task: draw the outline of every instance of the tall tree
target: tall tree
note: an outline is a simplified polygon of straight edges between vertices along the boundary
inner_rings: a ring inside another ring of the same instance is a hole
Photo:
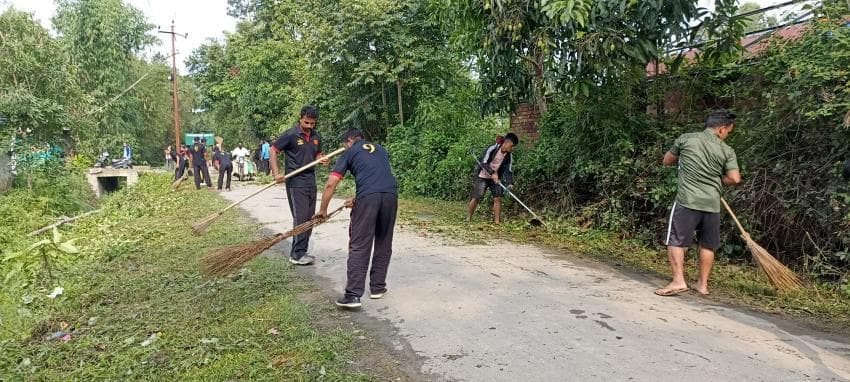
[[[669,42],[682,40],[689,34],[690,22],[701,13],[691,0],[647,1],[622,0],[608,1],[574,0],[448,0],[433,2],[433,6],[452,34],[454,43],[468,53],[476,62],[490,110],[505,110],[522,101],[533,101],[539,110],[545,112],[547,108],[547,95],[563,91],[588,95],[592,87],[618,78],[623,73],[637,73],[651,59],[660,57]]]
[[[58,42],[53,39],[43,27],[28,14],[9,8],[0,15],[0,138],[5,145],[12,136],[22,137],[27,136],[35,143],[58,143],[64,129],[84,126],[88,123],[84,114],[87,109],[89,99],[78,85],[75,79],[78,70],[69,63],[68,57]]]
[[[211,42],[195,52],[189,64],[207,102],[220,124],[238,124],[248,132],[260,134],[280,131],[295,116],[302,103],[315,103],[320,106],[322,130],[333,130],[349,124],[363,129],[374,139],[383,139],[390,127],[407,121],[414,117],[417,101],[423,95],[441,91],[460,74],[460,62],[447,48],[446,38],[436,22],[427,14],[427,10],[419,1],[359,0],[342,1],[292,0],[231,0],[231,14],[243,19],[236,33],[230,35],[224,43]]]
[[[344,121],[351,122],[372,131],[376,137],[382,137],[386,132],[380,127],[388,122],[375,118],[382,115],[389,121],[390,107],[394,100],[396,121],[402,125],[414,110],[416,97],[422,95],[426,87],[449,81],[457,74],[455,59],[447,50],[447,41],[439,27],[427,14],[428,9],[419,1],[356,0],[327,2],[320,13],[315,13],[313,27],[308,30],[304,40],[309,46],[311,61],[333,85],[324,96],[340,97],[340,89],[349,95]]]
[[[57,14],[53,21],[64,47],[78,69],[76,73],[81,86],[93,99],[96,105],[93,115],[97,120],[97,128],[82,138],[85,143],[102,147],[115,147],[125,140],[134,143],[143,129],[142,106],[138,98],[132,96],[115,98],[137,80],[133,66],[136,56],[143,48],[157,42],[156,38],[150,33],[154,25],[149,24],[141,11],[120,0],[59,0]]]

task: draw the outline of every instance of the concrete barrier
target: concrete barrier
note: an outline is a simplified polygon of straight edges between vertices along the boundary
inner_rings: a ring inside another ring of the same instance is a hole
[[[97,197],[101,197],[105,193],[115,191],[120,188],[122,177],[125,181],[128,187],[138,182],[139,174],[139,169],[92,168],[87,174],[87,180],[91,187]]]

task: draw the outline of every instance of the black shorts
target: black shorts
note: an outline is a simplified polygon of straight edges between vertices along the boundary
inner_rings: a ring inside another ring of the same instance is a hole
[[[717,249],[720,244],[720,214],[689,209],[676,203],[674,203],[670,216],[666,238],[665,245],[686,248],[690,247],[693,241],[696,230],[698,243],[702,247],[713,250]]]
[[[484,195],[487,189],[489,188],[493,197],[498,198],[503,196],[503,191],[502,187],[491,179],[487,179],[475,176],[471,198],[480,200]]]

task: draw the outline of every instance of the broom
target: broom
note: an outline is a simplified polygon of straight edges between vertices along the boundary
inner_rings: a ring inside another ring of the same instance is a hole
[[[203,274],[222,276],[240,267],[266,250],[283,240],[287,238],[299,235],[327,221],[337,214],[342,211],[345,206],[341,206],[328,214],[326,218],[313,218],[304,223],[300,224],[289,231],[266,237],[247,243],[220,248],[212,252],[201,259],[201,266]]]
[[[198,221],[192,225],[192,230],[198,234],[203,234],[210,225],[223,214],[230,209],[240,204],[250,198],[272,187],[278,183],[272,182],[243,198],[229,205],[223,209],[208,216]],[[312,162],[285,175],[283,179],[287,179],[317,165],[321,160],[317,159]],[[340,148],[325,156],[325,158],[330,158],[343,152],[346,148]]]
[[[172,191],[176,191],[177,189],[181,184],[184,181],[188,178],[188,174],[186,171],[183,176],[174,181],[171,186],[172,190]]]
[[[743,227],[730,207],[725,200],[721,198],[722,203],[735,222],[741,233],[741,236],[745,241],[754,259],[757,264],[767,276],[770,283],[779,291],[794,290],[803,286],[797,275],[771,255],[768,251],[756,243],[750,236]]]

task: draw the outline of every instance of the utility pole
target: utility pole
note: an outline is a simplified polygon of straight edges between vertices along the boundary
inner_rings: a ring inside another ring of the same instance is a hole
[[[176,36],[187,38],[188,34],[179,34],[175,32],[175,27],[174,20],[172,20],[170,31],[159,30],[158,33],[170,34],[172,38],[172,52],[171,56],[172,60],[172,72],[171,77],[172,85],[173,113],[175,136],[176,145],[175,146],[175,150],[179,149],[181,140],[180,136],[181,132],[180,128],[179,111],[178,88],[178,79],[176,67],[176,47],[175,49]]]

